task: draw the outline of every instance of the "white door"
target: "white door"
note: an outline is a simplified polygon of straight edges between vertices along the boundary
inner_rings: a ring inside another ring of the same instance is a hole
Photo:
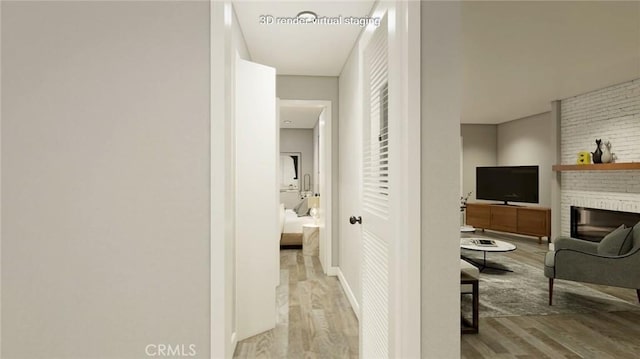
[[[363,61],[364,70],[363,83],[363,135],[362,238],[362,296],[360,326],[361,340],[361,358],[389,358],[389,254],[391,226],[390,217],[390,192],[389,169],[393,164],[389,162],[389,154],[393,149],[389,147],[388,56],[387,26],[386,17],[375,31],[364,52]]]
[[[241,340],[275,327],[275,292],[278,276],[279,224],[279,194],[277,164],[279,157],[277,139],[278,124],[276,118],[275,69],[270,67],[238,59],[236,65],[236,100],[235,109],[236,127],[235,131],[236,167],[236,285],[237,340]]]

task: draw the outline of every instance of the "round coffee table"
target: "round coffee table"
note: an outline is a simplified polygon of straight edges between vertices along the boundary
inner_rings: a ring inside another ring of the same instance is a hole
[[[466,225],[462,225],[460,228],[460,232],[465,233],[475,232],[477,230],[472,226]]]
[[[460,247],[464,249],[483,252],[483,262],[479,263],[466,257],[462,256],[463,259],[479,268],[479,272],[487,268],[492,269],[512,272],[511,270],[503,268],[488,266],[486,262],[486,258],[487,252],[507,252],[515,250],[517,247],[513,244],[504,241],[486,238],[475,237],[471,238],[460,238]],[[476,243],[480,240],[492,240],[495,245],[480,245]]]

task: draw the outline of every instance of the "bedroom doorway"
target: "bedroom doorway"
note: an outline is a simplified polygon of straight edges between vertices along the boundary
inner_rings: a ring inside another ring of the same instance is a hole
[[[291,182],[287,180],[287,186],[280,185],[281,202],[287,204],[298,202],[302,199],[319,195],[318,208],[315,222],[319,227],[319,258],[324,274],[333,275],[332,262],[332,215],[332,149],[332,105],[331,101],[319,100],[280,99],[278,103],[279,114],[278,118],[280,138],[279,140],[281,157],[285,154],[287,158],[297,156],[292,162],[295,174],[299,182],[291,186]],[[287,163],[281,163],[279,173],[291,172]],[[286,135],[288,142],[282,142]],[[309,136],[312,143],[299,143],[309,141]],[[306,147],[313,150],[303,151]],[[307,136],[301,132],[310,132]]]

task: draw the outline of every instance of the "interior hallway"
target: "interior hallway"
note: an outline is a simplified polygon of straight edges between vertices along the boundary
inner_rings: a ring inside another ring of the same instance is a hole
[[[359,341],[358,336],[358,321],[336,277],[329,277],[323,274],[318,257],[302,256],[302,249],[285,249],[280,251],[280,284],[277,289],[277,316],[275,329],[238,342],[233,358],[358,358]]]

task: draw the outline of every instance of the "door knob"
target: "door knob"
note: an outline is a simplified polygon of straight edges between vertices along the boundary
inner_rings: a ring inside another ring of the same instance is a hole
[[[356,216],[351,216],[349,220],[350,223],[353,224],[357,223],[362,224],[362,218],[361,216],[355,217]]]

